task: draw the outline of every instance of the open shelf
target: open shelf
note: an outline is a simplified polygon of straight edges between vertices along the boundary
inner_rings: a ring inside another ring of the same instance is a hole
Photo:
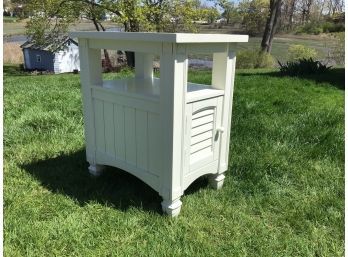
[[[154,100],[159,100],[160,88],[160,79],[158,78],[139,79],[133,78],[125,78],[127,79],[109,80],[103,80],[102,88],[109,90],[122,95],[128,95],[134,97],[147,99]],[[224,94],[224,90],[218,90],[206,85],[187,82],[187,94],[186,101],[187,103],[201,100],[222,95]]]

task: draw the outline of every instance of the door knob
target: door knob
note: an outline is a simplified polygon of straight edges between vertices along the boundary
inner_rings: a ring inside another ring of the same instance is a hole
[[[224,132],[224,128],[223,127],[220,127],[216,128],[216,131],[220,133],[223,133]]]

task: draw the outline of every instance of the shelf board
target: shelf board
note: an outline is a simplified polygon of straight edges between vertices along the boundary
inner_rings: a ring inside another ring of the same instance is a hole
[[[159,100],[160,88],[160,79],[158,78],[139,79],[133,78],[125,78],[127,79],[109,80],[103,80],[102,87],[95,87],[98,88],[102,88],[122,95],[145,99],[150,100]],[[201,84],[187,82],[187,94],[186,101],[187,103],[201,100],[214,97],[223,95],[225,91],[211,88],[210,86]]]

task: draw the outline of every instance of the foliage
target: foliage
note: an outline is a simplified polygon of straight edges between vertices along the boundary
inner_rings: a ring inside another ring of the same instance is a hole
[[[161,32],[165,31],[168,26],[170,22],[169,17],[168,19],[169,7],[169,1],[163,0],[165,1],[159,0],[146,0],[148,1],[143,1],[141,2],[142,8],[143,13],[145,17],[145,21],[144,21],[147,26],[147,30],[146,28],[142,28],[142,31],[154,31]]]
[[[229,0],[217,0],[215,5],[222,9],[222,17],[226,19],[226,23],[229,24],[231,21],[236,15],[237,14],[236,9],[233,2]]]
[[[318,55],[317,51],[315,49],[298,44],[293,44],[295,45],[290,45],[288,49],[288,60],[293,61],[295,61],[301,59],[307,59],[311,58],[315,59]]]
[[[67,32],[69,25],[78,17],[80,5],[76,3],[71,2],[62,0],[32,0],[27,7],[30,12],[34,14],[28,22],[26,26],[26,35],[34,42],[39,46],[52,45],[53,47],[59,44],[60,42],[61,35]]]
[[[240,2],[239,6],[239,10],[241,14],[242,18],[242,23],[245,27],[247,33],[251,35],[255,35],[264,31],[265,26],[267,18],[269,14],[269,2],[266,0],[244,0]]]
[[[241,69],[263,68],[269,68],[273,67],[275,63],[273,58],[270,54],[259,51],[253,50],[242,50],[237,52],[236,63],[236,68]]]
[[[298,34],[302,34],[300,33],[307,34],[313,34],[317,35],[324,32],[325,33],[340,32],[345,30],[345,28],[344,23],[336,23],[332,21],[319,22],[317,21],[312,21],[297,27],[296,31],[294,31]]]
[[[176,219],[169,219],[161,214],[160,198],[156,192],[134,177],[118,169],[110,168],[99,179],[93,179],[88,176],[84,144],[83,121],[79,75],[66,74],[58,75],[26,76],[4,66],[4,73],[4,217],[4,256],[222,256],[344,256],[344,92],[327,83],[316,83],[310,80],[290,77],[277,77],[259,70],[244,71],[236,74],[233,107],[229,164],[224,186],[218,191],[209,188],[204,178],[198,180],[184,192],[181,215]],[[208,83],[211,79],[209,72],[189,71],[189,80],[198,83]]]
[[[308,34],[313,34],[317,35],[323,32],[322,24],[321,24],[318,22],[309,22],[304,25],[300,26],[296,29],[296,33],[299,34],[303,34],[301,33]]]
[[[144,26],[145,30],[149,30],[149,25],[146,21],[144,14],[144,11],[148,9],[145,6],[144,10],[140,5],[141,1],[139,0],[124,0],[120,1],[117,1],[112,7],[113,9],[117,9],[122,15],[118,15],[114,20],[118,23],[124,24],[125,30],[125,31],[136,32],[140,31],[140,26]]]
[[[338,33],[333,33],[332,36],[335,40],[333,44],[332,42],[331,48],[329,52],[329,59],[330,59],[334,60],[336,64],[344,64],[345,58],[345,32],[340,32]]]
[[[170,19],[170,23],[166,30],[168,32],[198,32],[198,26],[193,21],[200,20],[203,16],[202,10],[200,7],[200,0],[171,0],[169,6]]]
[[[325,22],[323,23],[322,24],[322,29],[324,33],[328,33],[341,32],[345,31],[345,28],[344,23]]]
[[[326,72],[332,67],[323,64],[319,61],[315,61],[311,58],[307,59],[300,59],[296,61],[289,61],[284,64],[278,61],[278,62],[280,66],[280,70],[281,74],[286,75],[293,76],[297,76],[313,74],[321,74]]]
[[[202,8],[202,15],[205,20],[210,24],[214,23],[215,21],[219,18],[220,14],[217,10],[216,8],[212,7]]]

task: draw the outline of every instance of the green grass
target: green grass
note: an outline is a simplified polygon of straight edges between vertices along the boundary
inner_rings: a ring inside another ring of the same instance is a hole
[[[4,16],[3,19],[4,24],[5,23],[9,23],[16,22],[20,19],[16,17]]]
[[[344,92],[341,88],[344,84],[344,69],[336,70],[319,78],[297,78],[279,77],[275,71],[237,71],[234,97],[229,170],[222,190],[216,191],[208,187],[206,179],[202,178],[189,187],[182,198],[183,204],[180,216],[176,220],[161,215],[160,198],[156,192],[132,176],[115,168],[109,168],[105,174],[96,180],[89,177],[85,159],[79,75],[54,75],[28,76],[12,66],[4,66],[4,135],[5,141],[4,164],[4,236],[4,252],[6,256],[328,256],[343,256],[344,248]],[[202,70],[189,73],[190,81],[206,83],[211,80],[210,74]]]
[[[286,61],[288,59],[287,55],[289,46],[295,44],[303,45],[314,49],[317,51],[319,59],[326,59],[328,55],[328,52],[332,46],[334,41],[333,39],[320,37],[319,36],[315,37],[305,38],[287,37],[283,37],[279,36],[274,38],[272,45],[272,50],[271,55],[282,62]],[[242,50],[249,49],[249,50],[258,49],[260,46],[262,39],[261,37],[250,37],[248,43],[242,44],[238,44],[238,50]]]

